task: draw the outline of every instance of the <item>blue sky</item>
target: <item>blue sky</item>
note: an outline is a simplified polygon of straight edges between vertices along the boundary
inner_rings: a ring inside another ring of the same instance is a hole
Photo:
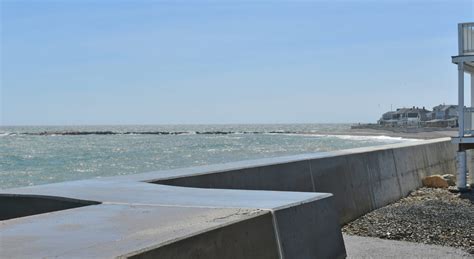
[[[457,70],[449,58],[457,52],[457,22],[473,21],[473,1],[181,1],[49,1],[5,1],[1,3],[1,125],[126,124],[237,123],[375,122],[383,112],[393,107],[410,106],[430,107],[442,103],[457,103]]]

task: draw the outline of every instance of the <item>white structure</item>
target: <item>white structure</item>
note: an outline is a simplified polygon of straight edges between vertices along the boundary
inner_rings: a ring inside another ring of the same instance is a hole
[[[452,62],[458,65],[458,85],[459,133],[458,137],[453,138],[453,142],[459,145],[458,156],[458,188],[465,189],[467,185],[466,150],[474,149],[474,78],[474,23],[462,23],[458,25],[458,55],[452,57]],[[471,107],[466,108],[464,102],[464,74],[467,73],[471,75]]]

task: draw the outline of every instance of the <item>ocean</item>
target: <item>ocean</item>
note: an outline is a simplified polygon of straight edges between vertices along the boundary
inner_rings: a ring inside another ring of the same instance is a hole
[[[397,143],[414,140],[383,136],[347,136],[351,124],[267,124],[265,125],[171,125],[121,126],[50,126],[0,127],[0,189],[51,183],[73,180],[132,174],[160,170],[279,156],[330,151],[353,148]]]

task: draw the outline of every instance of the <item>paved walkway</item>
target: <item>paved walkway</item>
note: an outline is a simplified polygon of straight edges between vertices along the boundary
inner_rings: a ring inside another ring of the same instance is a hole
[[[377,238],[344,235],[344,239],[347,252],[347,258],[464,258],[474,258],[474,255],[466,253],[462,250],[454,248],[441,246],[420,244],[411,242],[386,240]]]

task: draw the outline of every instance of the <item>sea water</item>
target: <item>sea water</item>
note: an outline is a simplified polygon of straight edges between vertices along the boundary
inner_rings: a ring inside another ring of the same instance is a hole
[[[0,189],[41,184],[72,180],[131,174],[167,169],[178,168],[243,160],[307,153],[312,153],[404,142],[412,140],[382,136],[351,136],[349,133],[350,124],[270,124],[265,125],[185,125],[133,126],[56,126],[0,127]],[[108,134],[81,134],[88,132],[108,132]],[[80,133],[76,135],[64,135],[65,132]]]

